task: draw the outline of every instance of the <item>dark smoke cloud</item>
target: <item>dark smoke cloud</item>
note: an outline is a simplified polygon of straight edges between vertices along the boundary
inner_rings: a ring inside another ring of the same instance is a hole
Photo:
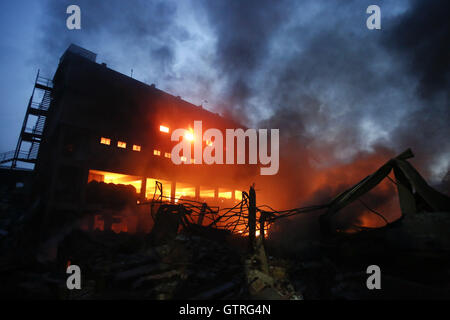
[[[248,120],[250,109],[249,99],[257,94],[258,88],[253,87],[251,79],[261,67],[267,55],[271,41],[276,32],[282,25],[283,20],[286,16],[286,1],[257,0],[241,1],[232,0],[232,1],[201,1],[202,9],[206,12],[209,22],[217,37],[217,42],[214,61],[215,65],[226,78],[226,93],[222,96],[226,99],[222,106],[224,113],[244,120]]]
[[[177,9],[174,3],[166,1],[123,1],[119,0],[97,1],[79,0],[74,2],[67,0],[60,1],[48,0],[40,38],[41,54],[37,56],[41,63],[50,70],[55,68],[55,63],[70,43],[75,43],[99,54],[114,65],[120,65],[120,59],[127,58],[131,69],[135,63],[145,66],[147,74],[157,74],[163,77],[170,77],[172,73],[172,66],[174,62],[174,47],[176,42],[189,39],[189,33],[184,29],[178,27],[175,22]],[[66,29],[66,8],[72,4],[76,4],[81,8],[82,26],[81,30],[74,31]],[[148,77],[153,80],[158,77]],[[124,72],[129,73],[130,69]]]
[[[410,147],[417,154],[413,162],[427,178],[438,180],[447,169],[450,157],[449,100],[449,31],[450,4],[446,1],[317,1],[313,0],[249,1],[224,0],[179,2],[171,1],[76,1],[82,9],[83,19],[82,32],[67,31],[61,15],[72,1],[50,1],[41,33],[44,46],[40,58],[51,67],[70,42],[75,42],[105,56],[125,73],[135,65],[147,82],[155,82],[174,94],[190,97],[198,104],[207,99],[215,108],[245,124],[269,128],[281,128],[281,162],[279,175],[257,182],[257,187],[271,203],[282,208],[322,202],[368,175],[391,157]],[[382,29],[374,31],[366,29],[366,7],[378,3],[382,11]]]
[[[385,39],[384,44],[390,51],[401,59],[406,68],[405,73],[418,82],[416,89],[416,95],[419,107],[406,115],[403,122],[399,124],[393,134],[395,145],[412,145],[419,155],[418,164],[425,172],[428,177],[434,175],[432,166],[447,165],[447,171],[450,157],[450,139],[448,139],[450,131],[450,22],[448,18],[450,14],[450,3],[446,1],[414,1],[411,8],[395,23],[389,36]]]
[[[239,2],[239,4],[205,6],[216,34],[218,65],[228,82],[224,96],[233,103],[232,114],[255,119],[255,114],[272,114],[267,119],[259,123],[260,127],[281,128],[283,138],[291,137],[283,150],[286,159],[297,159],[291,168],[289,161],[282,163],[291,171],[310,168],[312,163],[324,167],[357,161],[362,152],[379,152],[378,146],[388,151],[384,155],[389,158],[411,146],[417,156],[413,161],[428,178],[438,180],[448,168],[449,146],[449,101],[448,97],[449,45],[448,37],[450,30],[448,25],[449,3],[444,1],[430,3],[426,1],[402,2],[398,7],[386,2],[379,2],[382,9],[382,32],[370,31],[365,28],[365,8],[372,3],[359,1],[325,3],[282,1],[272,10],[266,3]]]
[[[398,21],[393,28],[386,42],[387,46],[391,48],[405,59],[410,72],[417,77],[419,81],[419,85],[418,89],[421,96],[425,98],[429,98],[435,94],[444,93],[448,102],[450,83],[450,19],[448,18],[450,13],[450,2],[443,0],[435,1],[414,1],[411,8]]]

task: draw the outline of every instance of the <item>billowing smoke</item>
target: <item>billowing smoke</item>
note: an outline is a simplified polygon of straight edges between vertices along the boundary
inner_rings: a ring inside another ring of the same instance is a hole
[[[438,182],[449,169],[450,153],[449,125],[450,119],[450,23],[448,17],[450,13],[450,3],[446,1],[414,1],[411,8],[393,24],[392,32],[385,38],[383,43],[393,55],[402,60],[402,64],[405,68],[405,77],[412,79],[416,82],[414,96],[418,103],[416,107],[412,107],[395,129],[392,136],[392,140],[395,145],[411,145],[418,153],[417,163],[427,177],[434,179]]]
[[[135,76],[197,104],[208,102],[206,106],[234,118],[245,125],[280,129],[280,170],[278,176],[256,180],[263,200],[280,208],[322,203],[375,170],[391,157],[411,147],[416,155],[412,162],[429,181],[438,183],[450,168],[450,101],[449,97],[450,77],[450,3],[444,0],[430,1],[318,1],[313,0],[249,1],[230,0],[202,1],[76,1],[82,11],[82,31],[70,31],[65,28],[64,9],[74,1],[50,1],[47,8],[51,16],[44,19],[41,34],[44,43],[43,58],[51,66],[71,41],[104,56],[111,67],[126,74],[134,67]],[[379,4],[382,14],[382,30],[367,30],[366,25],[366,8],[372,4]],[[373,196],[374,203],[387,203],[395,192],[387,187]]]
[[[307,0],[300,5],[295,2],[281,1],[274,7],[264,2],[236,2],[229,4],[204,6],[217,37],[216,54],[218,67],[227,81],[223,95],[226,101],[234,102],[228,112],[237,117],[241,115],[255,119],[255,114],[262,118],[258,125],[265,128],[281,128],[281,167],[278,177],[260,185],[261,191],[266,193],[265,199],[272,197],[269,202],[285,208],[320,200],[325,201],[372,172],[391,157],[411,147],[417,156],[413,162],[425,176],[433,182],[438,182],[449,169],[450,150],[449,139],[449,113],[448,81],[449,77],[448,38],[450,30],[446,16],[450,10],[449,4],[441,0],[431,5],[424,1],[404,2],[395,6],[382,2],[382,31],[370,31],[365,28],[367,2],[356,2],[318,4]]]
[[[45,13],[45,19],[42,19],[42,28],[39,39],[43,50],[39,50],[40,54],[36,58],[50,70],[55,68],[56,62],[71,42],[79,45],[99,54],[99,58],[117,68],[126,70],[117,70],[129,75],[134,65],[144,68],[135,71],[139,73],[149,75],[144,79],[149,81],[159,79],[169,78],[173,76],[174,50],[177,41],[185,41],[190,37],[185,29],[176,26],[176,8],[174,3],[163,1],[136,1],[126,2],[118,0],[108,1],[91,1],[85,0],[75,1],[59,1],[49,0]],[[66,9],[71,3],[79,6],[81,10],[81,30],[70,30],[66,28]],[[121,64],[122,60],[127,62]]]

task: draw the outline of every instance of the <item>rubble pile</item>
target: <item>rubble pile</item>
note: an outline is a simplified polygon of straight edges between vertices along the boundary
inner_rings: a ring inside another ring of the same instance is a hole
[[[40,299],[283,299],[361,299],[450,298],[450,214],[446,211],[409,213],[381,228],[368,228],[356,233],[333,233],[314,239],[287,237],[285,230],[281,230],[281,242],[276,242],[275,231],[267,238],[257,237],[251,240],[241,234],[233,234],[230,230],[204,226],[195,219],[185,219],[190,210],[180,204],[163,204],[158,206],[158,212],[152,216],[154,224],[150,233],[141,231],[116,233],[106,227],[103,231],[81,228],[75,215],[54,214],[65,223],[54,224],[60,226],[43,232],[40,228],[43,212],[38,200],[27,208],[4,200],[0,204],[0,297]],[[113,208],[134,203],[134,189],[117,190],[108,185],[91,183],[92,198],[113,198],[107,208]],[[369,265],[378,265],[382,272],[382,290],[368,290],[366,283],[368,275],[366,270]],[[81,290],[68,290],[66,283],[68,276],[66,270],[71,264],[81,267]],[[124,197],[111,195],[118,190]]]
[[[289,294],[285,291],[277,296],[267,295],[267,287],[276,287],[280,293],[286,282],[285,274],[276,269],[276,278],[258,271],[251,271],[253,282],[249,283],[247,275],[249,259],[245,259],[244,241],[240,239],[233,239],[232,235],[216,229],[201,227],[201,232],[185,230],[163,244],[155,246],[151,243],[149,235],[94,231],[90,232],[74,230],[64,237],[58,245],[56,261],[40,262],[31,255],[25,260],[6,258],[0,264],[0,295],[12,298],[73,299],[212,299],[293,298],[293,288]],[[66,267],[72,264],[80,266],[82,273],[82,290],[66,290]],[[265,290],[264,294],[257,295]]]
[[[316,242],[307,243],[307,250],[301,251],[293,246],[292,251],[281,253],[288,260],[286,266],[294,287],[303,293],[304,299],[450,299],[450,293],[450,218],[450,214],[446,212],[430,213],[426,212],[407,216],[397,223],[386,228],[374,229],[352,234],[342,234]],[[366,283],[369,275],[366,271],[369,265],[378,265],[382,271],[381,282],[381,290],[368,290]],[[275,248],[268,248],[269,254]]]
[[[243,280],[242,266],[240,260],[240,256],[227,246],[198,236],[190,236],[182,234],[162,245],[154,247],[146,244],[145,236],[96,232],[92,234],[83,234],[87,241],[77,252],[75,243],[66,240],[61,244],[59,260],[69,259],[80,266],[87,265],[84,272],[87,281],[95,283],[95,291],[90,298],[122,298],[161,299],[220,298],[229,295],[237,298],[244,294],[242,286]],[[118,243],[111,245],[109,239],[121,237]],[[80,235],[76,235],[76,239],[81,239]]]

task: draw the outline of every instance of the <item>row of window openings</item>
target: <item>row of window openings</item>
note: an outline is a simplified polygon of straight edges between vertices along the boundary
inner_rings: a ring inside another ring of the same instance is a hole
[[[159,130],[164,133],[169,133],[170,131],[170,130],[167,126],[161,125],[160,124]],[[110,139],[101,137],[102,143],[110,145]],[[189,137],[190,139],[188,140],[193,140],[193,136],[192,133],[190,133]],[[118,147],[120,142],[121,143],[125,144],[125,148],[126,147],[126,143],[119,141],[118,143]],[[190,130],[192,130],[191,128]]]
[[[111,139],[103,137],[101,137],[100,142],[102,144],[107,145],[111,145]],[[127,145],[127,143],[122,141],[117,141],[117,147],[120,148],[126,149]],[[133,151],[137,151],[140,152],[141,150],[141,146],[139,145],[133,144],[133,148],[132,146]]]
[[[154,149],[153,154],[153,155],[157,156],[161,156],[161,151],[159,150]],[[171,156],[171,153],[165,152],[164,155],[165,158],[169,158],[170,160]],[[186,162],[187,160],[187,158],[183,156],[181,156],[181,160],[182,162]],[[195,159],[191,158],[191,163],[194,163],[195,165]]]
[[[101,137],[100,143],[106,145],[111,145],[111,139],[103,137]],[[117,142],[117,147],[125,149],[127,145],[126,142],[120,141]],[[133,144],[133,151],[137,151],[139,152],[141,151],[141,147],[142,146]],[[161,156],[161,151],[159,150],[154,149],[153,154],[156,156]],[[165,158],[171,158],[171,153],[165,152],[164,155]],[[182,156],[181,159],[182,162],[186,162],[187,161],[186,157]],[[191,163],[195,163],[194,159],[191,159]]]
[[[136,188],[136,193],[141,193],[142,184],[143,178],[127,175],[109,172],[94,170],[89,170],[88,183],[94,180],[100,182],[119,184],[131,185]],[[198,186],[198,197],[201,199],[217,198],[228,199],[232,199],[234,194],[234,198],[239,201],[243,200],[241,191],[218,187],[216,190],[212,187]],[[155,182],[157,181],[161,182],[163,189],[163,196],[164,196],[170,199],[171,196],[172,182],[166,180],[151,178],[146,178],[146,182],[144,186],[147,190],[143,191],[147,199],[151,199],[155,193]],[[196,187],[194,184],[175,182],[174,194],[175,198],[190,197],[196,197],[197,195]]]
[[[101,144],[110,145],[111,143],[111,139],[103,137],[101,137],[101,141],[100,142]],[[117,142],[117,147],[125,149],[127,145],[126,142],[120,141]],[[166,126],[160,125],[160,131],[165,133],[169,133],[170,129]],[[141,150],[141,146],[133,144],[133,151],[137,151],[140,152]],[[156,156],[161,156],[161,151],[159,150],[154,149],[153,154]],[[171,158],[171,154],[166,152],[164,154],[165,159],[166,158]],[[181,159],[182,163],[188,161],[186,157],[182,156]],[[191,163],[195,163],[195,159],[191,159]],[[212,145],[212,144],[209,140],[207,143],[208,145]],[[193,136],[191,136],[189,140],[193,140]]]

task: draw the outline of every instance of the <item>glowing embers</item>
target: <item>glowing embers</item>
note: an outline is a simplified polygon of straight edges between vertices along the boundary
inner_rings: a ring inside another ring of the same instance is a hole
[[[101,137],[100,142],[102,144],[106,145],[110,145],[111,143],[111,139],[103,137]]]
[[[127,146],[126,142],[120,141],[117,142],[117,147],[121,148],[126,149],[126,144]]]
[[[133,145],[133,151],[135,151],[140,152],[141,150],[141,146],[139,145]]]
[[[170,129],[169,131],[169,128],[163,125],[160,125],[159,131],[160,130],[161,132],[168,133],[169,133]]]
[[[161,151],[159,150],[154,149],[153,154],[153,155],[158,156],[160,156],[161,155]]]
[[[136,176],[127,175],[116,173],[102,171],[94,170],[89,170],[88,183],[94,180],[98,182],[112,183],[115,184],[131,185],[135,188],[137,193],[140,193],[141,187],[141,179]]]

